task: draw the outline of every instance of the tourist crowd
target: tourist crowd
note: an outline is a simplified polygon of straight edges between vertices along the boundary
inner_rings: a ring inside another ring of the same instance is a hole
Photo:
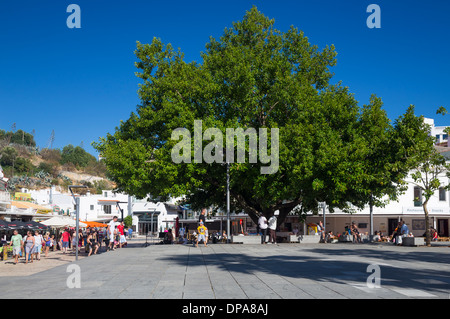
[[[78,237],[74,228],[67,227],[61,232],[52,233],[48,231],[41,232],[37,230],[33,231],[29,230],[24,237],[16,229],[11,237],[8,247],[12,247],[12,252],[14,259],[14,264],[18,264],[20,256],[24,258],[26,263],[40,260],[43,253],[45,257],[48,257],[50,251],[60,250],[64,254],[78,250],[78,252],[83,252],[88,256],[99,253],[104,246],[104,252],[127,246],[127,235],[130,239],[132,235],[132,229],[125,226],[123,221],[119,223],[116,216],[107,224],[107,227],[88,227],[79,229]]]

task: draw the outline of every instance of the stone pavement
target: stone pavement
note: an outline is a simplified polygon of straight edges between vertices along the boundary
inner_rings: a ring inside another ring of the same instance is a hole
[[[399,247],[383,244],[291,244],[267,245],[213,244],[196,248],[189,245],[151,245],[144,248],[141,243],[126,248],[89,257],[29,275],[16,275],[12,269],[7,276],[0,276],[0,298],[41,298],[43,292],[59,299],[72,298],[90,299],[101,298],[113,299],[134,298],[171,299],[269,299],[329,298],[336,299],[413,298],[450,299],[450,247]],[[80,288],[69,288],[75,281],[76,273],[80,274]],[[7,267],[13,269],[20,265],[5,264],[0,267],[1,272]],[[78,265],[79,273],[67,267]]]

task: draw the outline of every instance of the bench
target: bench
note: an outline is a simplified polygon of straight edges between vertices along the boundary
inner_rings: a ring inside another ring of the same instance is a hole
[[[298,242],[303,243],[319,243],[320,241],[320,236],[316,235],[302,235],[298,236]]]
[[[232,237],[232,241],[233,243],[250,244],[261,244],[261,236],[256,235],[252,236],[241,236],[237,235],[239,236],[234,236]],[[267,237],[268,239],[268,236]]]
[[[405,237],[403,238],[402,239],[402,245],[405,246],[421,246],[425,245],[424,237]]]

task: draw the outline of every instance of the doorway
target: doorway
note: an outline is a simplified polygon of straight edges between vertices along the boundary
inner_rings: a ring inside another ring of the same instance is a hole
[[[392,235],[395,229],[398,225],[398,218],[392,219],[394,218],[389,218],[388,221],[388,234],[386,235]]]
[[[449,237],[448,219],[438,219],[437,222],[438,226],[437,229],[439,237]]]

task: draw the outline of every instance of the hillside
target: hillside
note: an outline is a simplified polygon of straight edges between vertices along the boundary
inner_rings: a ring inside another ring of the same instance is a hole
[[[41,149],[37,147],[31,134],[18,130],[16,133],[0,130],[0,163],[5,177],[9,178],[8,187],[10,191],[14,191],[22,187],[33,189],[41,189],[54,185],[62,191],[67,191],[68,185],[86,185],[91,193],[99,193],[103,189],[113,189],[115,185],[107,177],[106,167],[102,161],[98,161],[95,157],[88,153],[80,146],[67,145],[62,150],[45,148]]]

